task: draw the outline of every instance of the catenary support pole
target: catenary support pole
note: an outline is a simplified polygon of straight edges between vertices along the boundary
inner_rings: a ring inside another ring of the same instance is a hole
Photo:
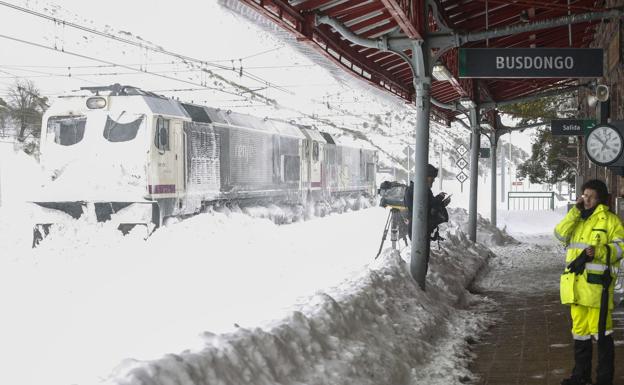
[[[505,151],[504,146],[501,146],[501,178],[500,182],[501,186],[501,190],[500,201],[504,204],[506,198],[505,193],[506,195],[505,188],[505,166],[506,168],[505,161]]]
[[[477,210],[478,173],[478,166],[480,142],[480,128],[478,116],[479,116],[479,111],[477,106],[475,106],[470,108],[470,120],[472,132],[470,153],[471,157],[470,166],[470,184],[469,207],[469,215],[468,232],[469,238],[472,242],[476,242]]]
[[[491,197],[490,201],[491,207],[490,209],[491,213],[491,222],[492,226],[497,227],[497,202],[496,198],[497,186],[497,144],[498,136],[496,132],[492,132],[490,138],[491,150],[490,148],[491,158]]]
[[[417,112],[415,133],[414,170],[414,187],[413,198],[412,231],[410,270],[412,276],[423,290],[425,289],[425,280],[428,266],[429,240],[429,235],[427,231],[428,205],[428,187],[426,177],[426,167],[428,163],[429,141],[430,90],[431,85],[428,70],[428,60],[427,49],[423,46],[421,41],[414,41],[412,51],[412,63],[415,71],[414,82]]]
[[[440,143],[439,152],[439,176],[438,174],[439,182],[439,191],[443,191],[444,170],[443,165],[443,147]]]

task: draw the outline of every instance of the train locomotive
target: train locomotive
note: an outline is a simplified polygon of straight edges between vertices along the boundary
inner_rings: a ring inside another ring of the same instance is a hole
[[[268,203],[318,208],[331,206],[336,200],[347,197],[375,197],[377,152],[364,141],[347,140],[304,126],[174,100],[134,87],[116,84],[104,87],[86,87],[75,95],[59,97],[43,116],[40,151],[40,162],[50,174],[50,180],[34,202],[37,208],[35,234],[35,243],[47,233],[51,225],[71,218],[103,222],[110,221],[124,232],[139,224],[154,228],[160,226],[166,218],[193,215],[209,205]]]

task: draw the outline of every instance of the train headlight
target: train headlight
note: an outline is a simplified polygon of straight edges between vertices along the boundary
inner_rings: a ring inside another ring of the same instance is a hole
[[[107,102],[106,98],[102,97],[89,97],[86,102],[86,106],[90,109],[101,109],[106,107],[107,106]]]

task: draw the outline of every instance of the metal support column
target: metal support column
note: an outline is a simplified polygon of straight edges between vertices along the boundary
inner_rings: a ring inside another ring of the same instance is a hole
[[[413,209],[412,218],[412,235],[410,269],[410,273],[423,290],[425,289],[425,280],[428,268],[429,236],[427,229],[428,207],[428,188],[426,176],[426,167],[428,163],[429,141],[430,90],[430,83],[427,48],[423,46],[421,41],[413,41],[412,62],[415,70],[414,79],[417,112],[415,134],[414,175]]]
[[[505,166],[506,161],[504,145],[501,148],[501,181],[500,179],[501,187],[501,195],[500,197],[501,203],[504,203],[506,199],[505,184],[505,170],[506,164]]]
[[[471,146],[470,150],[471,154],[470,169],[470,185],[469,208],[469,215],[468,232],[469,238],[472,242],[476,242],[477,212],[477,201],[478,179],[478,166],[480,142],[480,136],[479,111],[477,106],[475,106],[470,108],[470,119],[472,132],[471,139]]]
[[[490,140],[491,168],[491,197],[490,201],[491,207],[490,209],[491,213],[491,222],[492,226],[497,227],[497,202],[496,198],[497,186],[496,179],[497,181],[497,146],[498,136],[496,132],[492,132],[490,136]]]

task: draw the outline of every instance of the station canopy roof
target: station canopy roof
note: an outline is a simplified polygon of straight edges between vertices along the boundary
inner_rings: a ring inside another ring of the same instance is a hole
[[[245,4],[253,8],[265,18],[287,30],[302,44],[310,45],[336,65],[357,77],[409,101],[414,100],[413,74],[407,62],[396,54],[354,44],[328,25],[315,23],[315,15],[324,15],[335,19],[358,37],[374,39],[389,33],[398,34],[415,39],[421,39],[427,34],[442,29],[437,25],[434,7],[427,7],[427,17],[423,13],[425,0],[240,0]],[[569,15],[601,11],[601,1],[589,0],[555,0],[547,1],[525,0],[504,1],[500,0],[436,0],[438,19],[455,32],[477,32],[542,21]],[[459,79],[458,74],[458,49],[454,48],[441,55],[440,61],[453,75],[451,81],[438,81],[432,77],[431,96],[441,103],[452,103],[466,97],[479,102],[502,102],[577,83],[578,79],[545,78],[525,79]],[[567,47],[581,48],[589,46],[593,39],[598,20],[556,27],[521,33],[468,43],[461,47],[523,48],[536,47],[552,48]],[[456,112],[433,106],[436,117],[449,123],[454,117]],[[404,53],[411,57],[411,49],[406,49]]]

